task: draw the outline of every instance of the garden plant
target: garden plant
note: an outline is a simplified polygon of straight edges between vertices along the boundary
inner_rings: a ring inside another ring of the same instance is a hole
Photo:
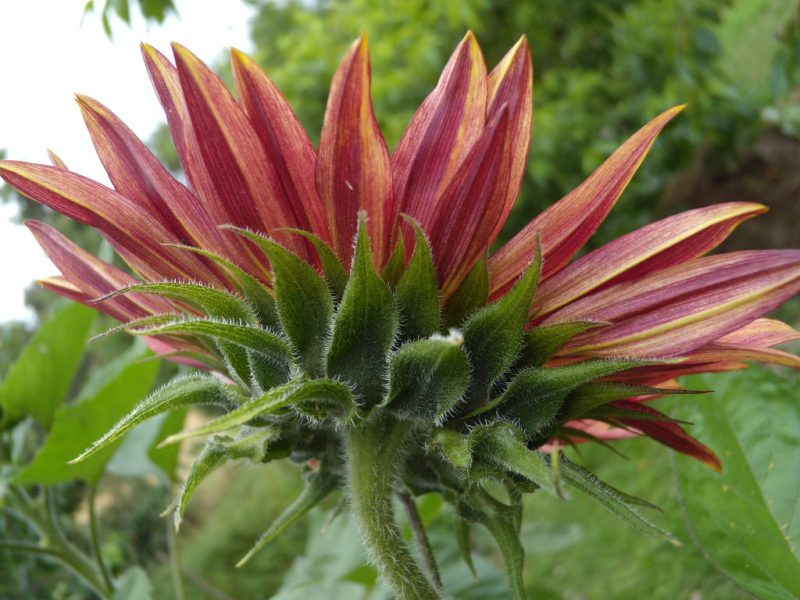
[[[152,46],[142,45],[144,58],[187,180],[176,179],[118,117],[92,97],[77,99],[112,189],[73,172],[53,153],[51,166],[2,160],[0,175],[22,194],[99,231],[130,268],[130,273],[85,251],[41,220],[26,223],[62,274],[42,281],[42,286],[121,321],[111,332],[141,336],[155,353],[193,369],[156,390],[70,462],[80,466],[149,418],[193,406],[213,406],[219,414],[204,425],[167,436],[163,446],[202,436],[208,438],[171,507],[176,529],[197,486],[214,470],[234,460],[265,462],[288,459],[302,466],[306,488],[238,563],[243,564],[334,492],[341,492],[371,561],[398,599],[448,598],[416,503],[419,496],[438,493],[458,516],[456,538],[469,563],[471,527],[484,526],[496,540],[507,571],[510,597],[525,598],[520,524],[523,498],[529,494],[586,495],[643,532],[675,541],[647,517],[651,504],[615,488],[567,456],[563,449],[642,435],[721,472],[725,463],[682,422],[651,406],[651,401],[672,394],[697,402],[677,377],[742,369],[748,360],[800,368],[800,358],[774,347],[800,338],[792,327],[766,315],[800,293],[800,249],[711,253],[737,226],[767,210],[755,202],[733,202],[694,209],[659,220],[582,255],[581,250],[609,214],[663,128],[685,107],[666,108],[626,141],[580,186],[537,216],[506,244],[494,245],[520,191],[528,159],[533,117],[533,69],[526,38],[519,39],[497,65],[488,70],[476,37],[467,32],[391,154],[378,126],[370,95],[371,67],[366,34],[350,45],[333,79],[317,149],[271,78],[241,51],[231,51],[236,94],[189,50],[175,43],[172,62]],[[408,513],[416,551],[410,547],[397,523],[398,506]]]

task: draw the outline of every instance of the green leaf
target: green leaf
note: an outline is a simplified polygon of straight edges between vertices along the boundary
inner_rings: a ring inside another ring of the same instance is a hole
[[[256,324],[258,319],[252,307],[242,298],[234,295],[227,291],[206,285],[196,283],[174,282],[164,282],[146,283],[133,285],[122,288],[97,300],[99,302],[121,295],[126,295],[132,293],[141,293],[157,295],[167,299],[183,303],[203,312],[209,316],[223,318],[250,324]]]
[[[302,236],[309,240],[314,246],[320,259],[327,283],[337,303],[341,300],[348,278],[347,272],[342,263],[328,244],[314,234],[304,230],[290,228],[285,230]]]
[[[101,429],[107,432],[101,437],[94,433],[86,438],[97,440],[87,447],[85,440],[80,441],[85,449],[78,457],[68,461],[72,464],[79,463],[108,445],[117,441],[130,430],[151,417],[173,410],[194,405],[209,405],[230,406],[232,401],[221,382],[213,376],[192,375],[175,379],[156,390],[131,410],[127,408],[121,412],[131,411],[123,417],[109,430],[110,423]]]
[[[130,568],[125,572],[117,583],[117,586],[111,600],[152,600],[152,587],[149,579],[145,571],[137,565]]]
[[[96,312],[79,304],[69,304],[60,309],[51,317],[45,321],[10,368],[0,390],[0,406],[2,410],[0,430],[11,426],[26,416],[31,415],[45,427],[49,428],[58,405],[65,401],[69,388],[83,356],[83,349]]]
[[[316,379],[292,381],[272,389],[261,396],[250,399],[224,415],[199,428],[175,434],[164,440],[163,445],[169,444],[188,438],[219,433],[247,423],[256,417],[275,413],[291,407],[313,421],[322,421],[328,417],[343,423],[351,420],[356,408],[350,387],[334,380]]]
[[[800,598],[800,479],[797,474],[800,463],[800,382],[795,375],[785,378],[759,366],[754,366],[746,371],[713,377],[691,377],[686,380],[693,387],[717,387],[716,393],[700,402],[674,402],[670,412],[695,423],[691,433],[705,442],[724,460],[723,474],[711,473],[697,462],[682,456],[675,456],[674,468],[689,530],[693,540],[714,564],[755,596],[767,599]]]
[[[340,378],[354,386],[363,403],[369,406],[379,403],[384,392],[384,376],[388,367],[387,355],[395,339],[398,327],[398,316],[392,293],[387,285],[375,272],[366,224],[365,215],[361,213],[351,274],[334,321],[333,333],[327,357],[327,372],[330,377]]]
[[[659,388],[649,386],[610,382],[600,382],[598,383],[589,383],[582,385],[570,392],[563,405],[559,420],[563,421],[572,420],[588,413],[594,409],[614,401],[640,396],[660,396],[710,393],[704,390],[694,390]]]
[[[537,258],[511,290],[499,300],[481,309],[470,317],[463,328],[465,348],[470,360],[472,371],[471,385],[467,395],[467,409],[470,410],[486,402],[492,384],[511,367],[518,355],[522,343],[531,303],[538,281],[541,270],[541,255],[537,253]]]
[[[472,450],[470,438],[458,432],[448,428],[436,429],[431,440],[431,445],[435,448],[439,449],[447,460],[455,467],[460,468],[469,468],[472,463]]]
[[[333,308],[333,300],[327,284],[311,265],[273,241],[257,234],[241,229],[235,230],[257,244],[268,256],[273,273],[275,294],[279,317],[284,331],[300,355],[301,364],[311,376],[320,376],[323,372],[323,350],[328,337]]]
[[[170,481],[176,481],[180,447],[178,445],[162,448],[157,448],[157,442],[151,445],[147,452],[147,456],[152,462],[160,468]],[[153,440],[161,440],[179,431],[183,428],[188,411],[188,407],[171,411],[167,414]]]
[[[445,327],[461,327],[466,319],[472,316],[478,309],[486,304],[489,292],[489,277],[486,257],[478,260],[460,286],[447,301],[444,312]]]
[[[31,483],[52,484],[77,479],[82,479],[94,484],[100,477],[118,445],[106,444],[106,448],[80,464],[66,464],[74,457],[110,428],[142,399],[152,387],[159,366],[157,362],[139,362],[145,352],[141,345],[137,345],[104,368],[103,385],[90,397],[86,397],[71,405],[60,407],[56,413],[49,435],[32,462],[23,469],[17,477],[19,483]],[[120,441],[121,435],[113,440]]]
[[[265,547],[287,529],[302,518],[314,507],[338,487],[336,479],[321,469],[320,471],[313,473],[308,477],[306,486],[300,495],[270,526],[247,553],[235,566],[240,567],[246,563],[259,551]]]
[[[473,463],[480,466],[481,463],[494,465],[529,480],[553,495],[558,496],[549,463],[541,452],[533,450],[529,450],[521,431],[506,421],[496,421],[489,424],[475,426],[471,431],[470,440],[472,449]]]
[[[238,439],[234,439],[227,436],[214,436],[210,438],[199,455],[194,459],[190,471],[183,484],[174,504],[174,524],[176,532],[178,531],[188,503],[199,485],[213,472],[219,467],[233,460],[248,458],[254,462],[260,462],[265,455],[270,441],[275,438],[276,433],[268,428],[260,428]],[[175,445],[168,448],[180,448]]]
[[[653,508],[650,504],[623,493],[596,477],[593,473],[562,456],[560,460],[560,470],[563,478],[571,488],[577,490],[599,503],[610,512],[633,526],[647,534],[666,539],[676,545],[681,545],[672,535],[653,524],[631,505],[635,504]]]
[[[468,567],[473,577],[477,580],[478,577],[472,555],[472,549],[470,539],[470,525],[468,521],[462,518],[457,518],[456,523],[456,536],[460,553],[464,561]]]
[[[580,386],[599,378],[642,365],[642,361],[624,360],[592,360],[556,368],[530,368],[523,371],[514,378],[506,390],[497,400],[501,414],[519,423],[531,439],[541,435],[552,426],[568,394]]]
[[[417,420],[426,423],[439,421],[452,410],[462,398],[469,382],[469,364],[462,347],[463,340],[458,332],[446,337],[437,335],[427,339],[404,344],[391,360],[387,401],[388,409],[401,418],[408,420]]]
[[[539,367],[552,357],[571,339],[577,335],[591,328],[605,325],[605,323],[582,321],[573,321],[544,326],[538,326],[526,332],[519,362],[521,366],[528,366]]]
[[[400,312],[401,336],[403,340],[413,340],[429,337],[438,331],[441,314],[437,276],[430,245],[423,231],[416,222],[408,218],[415,230],[415,244],[414,253],[405,271],[400,278],[395,290]]]
[[[125,328],[132,334],[149,336],[171,334],[187,334],[208,337],[232,343],[262,355],[272,361],[275,365],[282,366],[288,371],[292,358],[291,350],[284,339],[268,330],[259,327],[242,325],[225,321],[186,317],[162,324],[142,326],[135,322],[126,324]]]
[[[269,291],[264,287],[260,281],[227,259],[210,251],[200,248],[178,244],[165,244],[169,246],[199,254],[213,261],[223,269],[237,289],[252,306],[258,315],[260,323],[267,327],[277,327],[279,323],[274,299]]]
[[[401,229],[398,229],[398,239],[395,248],[383,269],[382,276],[391,289],[395,289],[405,269],[405,256],[406,252],[404,236]]]

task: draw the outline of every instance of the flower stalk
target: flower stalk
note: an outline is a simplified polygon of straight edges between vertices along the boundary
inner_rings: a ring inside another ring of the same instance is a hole
[[[393,499],[397,481],[397,469],[404,442],[412,429],[409,423],[400,423],[383,415],[377,415],[372,421],[354,429],[347,434],[348,479],[351,508],[369,556],[393,591],[401,599],[439,600],[443,597],[423,573],[410,551],[396,523]]]

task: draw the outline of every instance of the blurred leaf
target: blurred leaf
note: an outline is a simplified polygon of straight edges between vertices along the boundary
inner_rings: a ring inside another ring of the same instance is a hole
[[[152,600],[152,591],[150,582],[148,577],[144,570],[138,566],[134,566],[129,569],[123,574],[118,583],[118,586],[111,600]]]
[[[56,408],[65,401],[69,388],[83,356],[83,348],[96,312],[79,304],[70,304],[59,310],[45,322],[24,349],[18,359],[10,368],[0,390],[0,406],[3,412],[0,427],[8,427],[27,415],[33,416],[46,428],[50,427]]]
[[[66,464],[108,430],[143,399],[152,386],[159,366],[155,361],[138,362],[145,354],[143,347],[137,343],[133,348],[104,367],[99,377],[106,383],[92,396],[69,406],[62,406],[56,413],[51,430],[44,444],[32,461],[17,477],[17,483],[36,483],[51,484],[76,479],[83,479],[91,483],[96,482],[102,474],[107,463],[117,447],[116,443],[105,448],[78,465]]]
[[[675,415],[696,423],[691,432],[716,451],[723,460],[724,472],[720,475],[711,472],[698,462],[682,456],[675,456],[674,465],[690,534],[709,560],[757,597],[767,599],[800,598],[800,479],[797,474],[800,463],[800,380],[783,378],[762,367],[753,367],[746,371],[724,377],[693,377],[688,380],[693,385],[717,387],[717,392],[702,401],[676,404]]]
[[[162,422],[160,428],[155,437],[147,453],[150,460],[158,466],[171,481],[178,480],[176,472],[179,457],[180,445],[172,445],[160,448],[156,446],[160,441],[182,429],[188,412],[188,407],[170,412]]]

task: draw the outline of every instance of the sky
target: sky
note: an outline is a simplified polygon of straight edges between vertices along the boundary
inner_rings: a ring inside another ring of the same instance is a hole
[[[145,141],[164,118],[141,59],[139,43],[144,40],[169,56],[169,42],[178,41],[207,62],[215,61],[230,45],[246,51],[252,48],[247,23],[253,11],[239,0],[216,0],[212,3],[193,0],[175,0],[179,17],[171,16],[161,25],[144,22],[136,7],[132,6],[132,27],[113,18],[113,42],[106,37],[99,16],[92,14],[82,15],[86,0],[27,0],[19,2],[0,0],[0,54],[2,78],[0,82],[0,146],[10,159],[48,163],[47,148],[51,149],[63,159],[70,169],[103,182],[108,180],[96,155],[74,99],[74,93],[86,94],[102,102],[118,115]],[[0,204],[0,322],[14,319],[31,320],[34,316],[24,305],[24,291],[34,280],[58,273],[25,228],[10,221],[16,214],[16,205]]]

